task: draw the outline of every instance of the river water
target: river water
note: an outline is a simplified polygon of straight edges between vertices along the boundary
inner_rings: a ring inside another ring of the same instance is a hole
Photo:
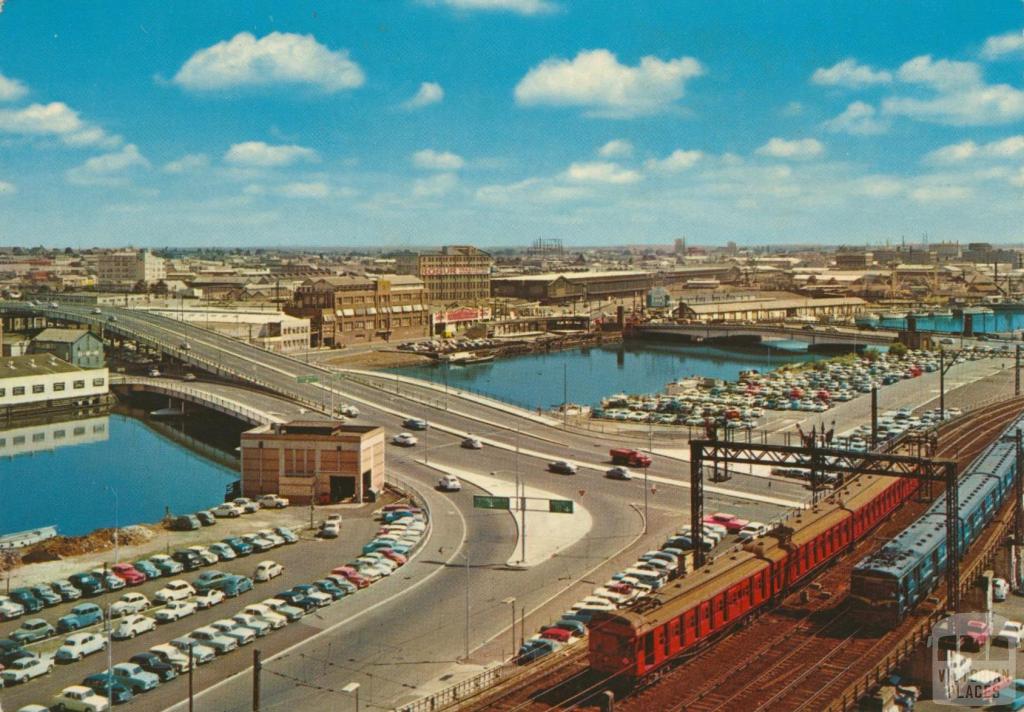
[[[226,489],[239,477],[236,471],[202,456],[160,434],[136,418],[115,414],[57,423],[9,428],[0,432],[0,534],[57,524],[60,535],[79,535],[101,528],[138,523],[160,521],[168,507],[173,513],[187,513],[214,506],[224,500]]]
[[[661,392],[670,381],[693,375],[735,380],[741,371],[752,369],[767,371],[785,364],[828,358],[819,354],[770,352],[766,349],[741,350],[667,343],[616,344],[615,345],[528,355],[496,360],[490,363],[459,366],[432,364],[393,370],[398,373],[439,383],[479,393],[528,408],[549,408],[565,401],[599,406],[602,398],[620,392],[639,394]]]

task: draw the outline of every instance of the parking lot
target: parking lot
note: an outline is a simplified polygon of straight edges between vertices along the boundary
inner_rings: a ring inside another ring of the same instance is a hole
[[[252,577],[259,561],[270,559],[283,565],[283,574],[269,582],[255,584],[253,590],[177,621],[159,624],[155,631],[144,633],[133,639],[113,642],[113,663],[121,662],[158,644],[165,643],[219,619],[230,618],[248,605],[265,600],[295,585],[323,578],[332,568],[359,557],[363,545],[373,537],[379,525],[371,516],[377,505],[345,509],[340,538],[329,540],[314,538],[310,530],[302,531],[300,541],[185,573],[166,576],[102,595],[59,604],[0,625],[0,638],[8,637],[26,620],[39,617],[54,624],[76,604],[94,602],[104,608],[127,592],[144,594],[154,603],[147,616],[155,611],[154,594],[172,580],[194,581],[201,573],[215,570]],[[328,621],[356,608],[360,600],[370,598],[370,588],[313,612],[251,644],[195,669],[193,683],[196,690],[243,670],[251,664],[251,649],[257,647],[266,655],[287,648],[326,626]],[[86,676],[106,670],[106,654],[95,653],[78,662],[57,665],[51,674],[0,691],[5,708],[13,710],[30,703],[48,704],[63,687],[80,683]],[[308,517],[308,509],[292,508],[281,510],[264,510],[231,521],[228,526],[218,525],[191,532],[172,532],[169,536],[171,550],[194,544],[208,544],[225,537],[295,521],[302,512]],[[186,696],[187,681],[184,675],[130,701],[128,706],[159,710]],[[26,647],[33,652],[50,655],[67,636],[62,634]],[[49,563],[42,570],[23,572],[20,583],[41,583],[52,579],[45,576],[56,571]],[[55,578],[67,576],[72,571],[88,570],[92,563],[64,561]],[[395,587],[403,577],[401,569],[372,587]],[[316,515],[320,521],[333,508],[323,508]],[[101,624],[82,630],[103,633]],[[126,556],[122,551],[122,560],[135,560],[144,554]]]

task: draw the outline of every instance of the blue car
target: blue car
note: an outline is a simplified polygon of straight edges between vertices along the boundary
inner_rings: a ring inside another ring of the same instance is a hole
[[[1014,679],[1010,685],[1000,690],[992,701],[993,706],[992,709],[1018,711],[1024,709],[1024,679]]]
[[[526,664],[554,652],[557,648],[557,644],[551,640],[540,638],[527,640],[520,648],[516,660],[517,664]]]
[[[222,541],[232,548],[238,556],[247,556],[253,552],[253,546],[239,537],[228,537]]]
[[[71,609],[70,613],[60,618],[57,624],[57,631],[63,633],[78,630],[102,621],[103,619],[103,611],[98,605],[91,603],[84,603],[76,606]]]
[[[159,578],[163,575],[163,571],[147,559],[143,559],[133,563],[134,568],[145,575],[148,580]]]
[[[115,676],[111,676],[109,684],[109,688],[114,705],[129,702],[134,696],[133,692]],[[97,694],[106,698],[108,690],[108,676],[106,672],[90,675],[82,681],[82,685],[90,688]]]

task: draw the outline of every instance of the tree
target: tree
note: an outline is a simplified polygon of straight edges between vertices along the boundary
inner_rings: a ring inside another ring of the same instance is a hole
[[[904,357],[908,352],[908,347],[901,342],[897,342],[889,345],[888,353],[892,356],[900,358]]]

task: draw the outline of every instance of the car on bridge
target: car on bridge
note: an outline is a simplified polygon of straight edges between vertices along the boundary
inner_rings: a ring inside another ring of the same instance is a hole
[[[404,447],[410,447],[414,446],[418,443],[418,439],[410,433],[406,432],[402,432],[395,435],[392,439],[392,443]]]
[[[419,418],[409,418],[403,421],[402,426],[410,430],[414,430],[423,431],[427,430],[429,426],[427,421]]]
[[[461,490],[461,484],[458,478],[453,475],[443,475],[438,481],[438,489],[445,492],[456,492]]]
[[[548,470],[559,474],[574,475],[578,473],[578,466],[574,463],[564,460],[557,460],[548,463]]]

